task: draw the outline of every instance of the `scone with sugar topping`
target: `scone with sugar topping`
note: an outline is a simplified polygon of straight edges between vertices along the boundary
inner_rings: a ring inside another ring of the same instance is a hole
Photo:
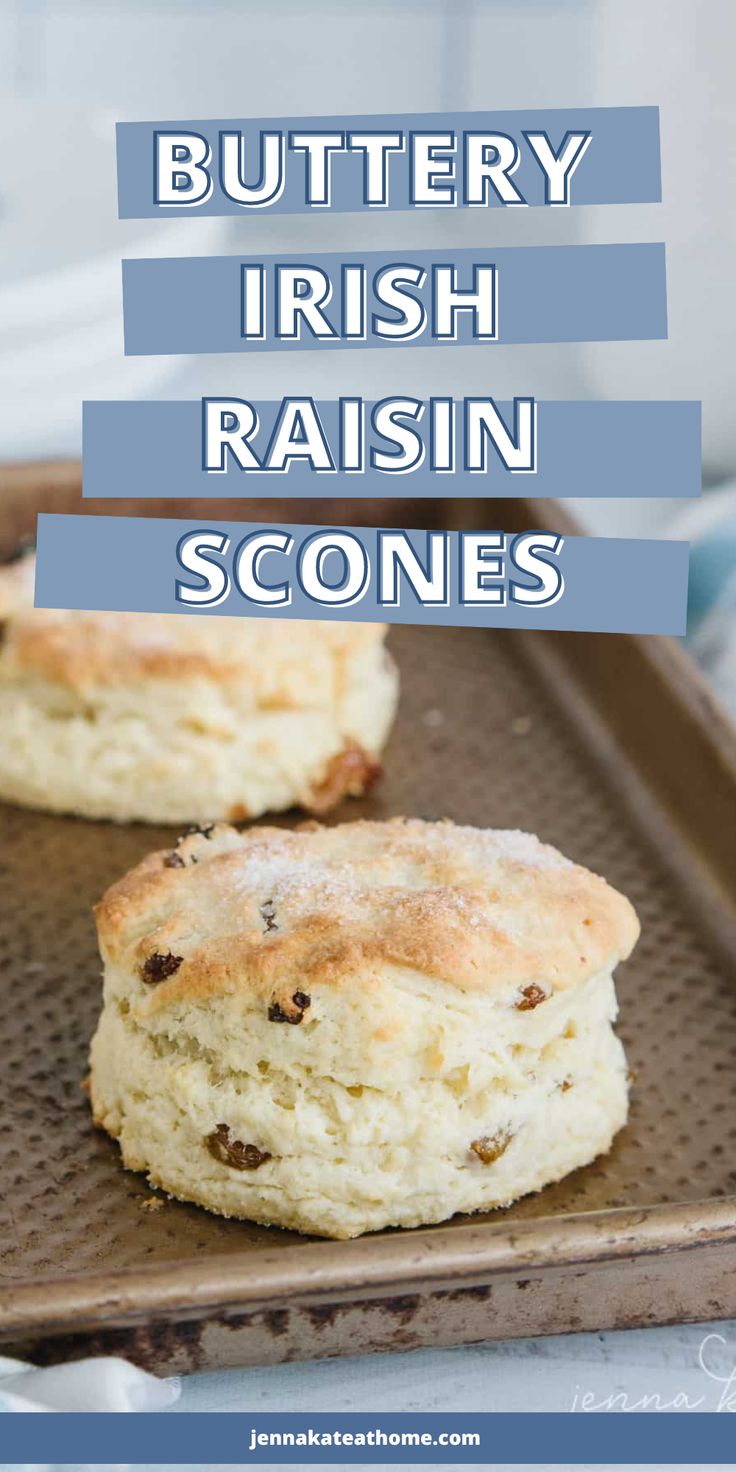
[[[409,1227],[505,1205],[605,1153],[627,1117],[627,1069],[622,1047],[611,1026],[617,1012],[612,969],[631,952],[638,935],[637,916],[623,895],[528,834],[397,819],[295,830],[211,828],[184,838],[172,851],[153,853],[106,893],[96,912],[104,972],[104,1006],[91,1053],[91,1096],[96,1121],[119,1140],[124,1163],[170,1194],[225,1214],[339,1239],[390,1226]]]
[[[0,797],[26,805],[95,818],[171,823],[218,818],[235,821],[298,805],[324,813],[345,795],[361,793],[377,773],[379,756],[395,712],[399,684],[395,667],[384,646],[384,625],[200,616],[45,610],[33,608],[34,557],[0,568]]]

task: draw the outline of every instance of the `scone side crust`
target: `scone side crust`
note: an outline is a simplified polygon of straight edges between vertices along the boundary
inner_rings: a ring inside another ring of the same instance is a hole
[[[226,999],[213,999],[205,1021],[200,1008],[183,1005],[169,1016],[141,1017],[139,1007],[119,1008],[120,994],[109,997],[92,1045],[91,1090],[95,1119],[120,1142],[124,1163],[175,1196],[223,1214],[339,1237],[390,1226],[414,1226],[446,1218],[454,1213],[502,1206],[559,1178],[603,1152],[626,1120],[626,1056],[610,1025],[616,1010],[612,978],[603,975],[550,1001],[531,1022],[507,1007],[487,1009],[485,996],[417,996],[417,1012],[391,1055],[375,1056],[370,1046],[371,1004],[359,998],[360,1019],[353,1029],[354,997],[322,994],[323,1018],[309,1039],[298,1029],[275,1028]],[[427,1067],[428,1041],[439,1044],[437,1064]],[[517,1059],[514,1044],[528,1030],[532,1035]]]
[[[155,1008],[240,991],[288,1000],[296,985],[339,985],[382,965],[404,966],[468,991],[497,991],[542,981],[552,992],[574,986],[629,955],[638,935],[638,920],[629,902],[599,878],[526,835],[506,834],[396,818],[386,823],[354,823],[299,831],[259,828],[240,834],[222,824],[180,842],[173,865],[167,852],[152,854],[109,890],[96,910],[101,947],[106,958],[139,971],[150,954],[175,954],[181,958],[175,972],[151,989],[145,1005]],[[276,923],[264,920],[263,905],[276,907]]]

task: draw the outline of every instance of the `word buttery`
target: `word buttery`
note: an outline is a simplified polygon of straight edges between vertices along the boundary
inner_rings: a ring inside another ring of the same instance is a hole
[[[364,206],[383,209],[398,202],[391,196],[392,164],[398,156],[407,155],[409,167],[401,172],[402,190],[407,196],[398,201],[399,207],[485,207],[492,196],[504,206],[525,206],[528,202],[514,178],[524,150],[543,174],[547,205],[570,204],[570,181],[590,142],[590,131],[567,131],[556,146],[545,131],[522,130],[518,137],[496,131],[439,129],[406,131],[400,128],[375,131],[333,128],[322,130],[307,125],[302,129],[261,128],[247,135],[243,130],[220,130],[217,159],[208,140],[194,131],[156,131],[154,135],[154,204],[159,207],[194,207],[204,205],[213,194],[213,177],[218,176],[223,196],[244,209],[262,209],[275,204],[283,194],[289,171],[297,168],[305,207],[330,208],[334,174],[344,176],[345,167],[361,171]]]

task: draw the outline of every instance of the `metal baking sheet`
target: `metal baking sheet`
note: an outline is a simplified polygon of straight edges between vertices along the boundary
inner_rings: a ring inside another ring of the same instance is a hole
[[[91,908],[105,886],[152,848],[170,844],[173,830],[90,822],[0,808],[0,964],[4,995],[0,1031],[0,1344],[44,1362],[94,1351],[118,1351],[151,1368],[170,1371],[627,1324],[724,1316],[736,1313],[736,990],[733,965],[736,820],[733,732],[680,650],[668,642],[582,635],[517,635],[479,630],[396,628],[389,639],[403,676],[399,719],[385,755],[385,777],[366,800],[345,802],[333,820],[404,813],[533,830],[625,891],[641,913],[642,938],[631,962],[619,969],[620,1028],[635,1076],[630,1122],[607,1157],[510,1209],[417,1231],[383,1233],[346,1243],[331,1243],[219,1218],[172,1201],[153,1208],[145,1179],[122,1170],[116,1145],[92,1127],[81,1080],[100,1002],[100,978]]]

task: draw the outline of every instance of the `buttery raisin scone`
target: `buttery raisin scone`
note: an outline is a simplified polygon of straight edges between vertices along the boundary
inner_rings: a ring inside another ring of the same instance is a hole
[[[236,821],[299,804],[313,812],[325,812],[345,795],[362,793],[378,771],[378,758],[395,713],[399,677],[384,644],[384,625],[196,616],[44,610],[33,608],[34,557],[0,568],[0,797],[26,805],[95,818],[171,823],[218,818]]]
[[[283,831],[263,827],[242,833],[223,825],[185,837],[172,851],[153,853],[107,892],[96,912],[104,972],[104,1007],[91,1051],[91,1095],[95,1121],[119,1140],[124,1163],[170,1194],[221,1213],[340,1239],[392,1225],[410,1227],[501,1205],[542,1187],[606,1151],[628,1115],[625,1052],[610,1026],[617,1012],[612,971],[636,943],[639,923],[629,902],[600,879],[527,834],[398,819]]]

